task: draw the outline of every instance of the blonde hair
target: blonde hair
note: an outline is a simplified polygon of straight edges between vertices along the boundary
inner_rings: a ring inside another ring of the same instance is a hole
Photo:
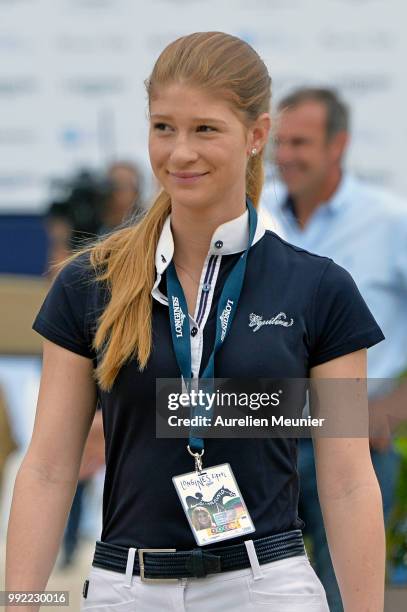
[[[152,345],[152,301],[151,292],[155,279],[155,251],[164,222],[171,209],[170,196],[163,190],[141,221],[135,225],[118,230],[93,246],[81,250],[90,252],[90,261],[96,271],[96,280],[106,282],[110,292],[110,300],[99,320],[93,343],[95,350],[102,352],[102,358],[95,374],[101,388],[106,391],[111,388],[120,369],[127,360],[136,358],[140,369],[144,369],[150,356]],[[269,111],[271,91],[271,80],[265,65],[253,48],[239,38],[220,32],[201,32],[182,37],[168,45],[160,55],[146,84],[149,100],[153,98],[159,87],[174,82],[201,87],[227,100],[245,123],[249,126],[261,113]],[[246,192],[254,204],[258,206],[264,179],[262,151],[248,160],[246,179]]]
[[[199,530],[203,528],[200,521],[197,516],[198,512],[204,512],[208,518],[209,515],[209,517],[211,526],[213,523],[213,519],[211,514],[208,509],[203,506],[197,506],[192,510],[191,517],[191,521],[195,529]]]

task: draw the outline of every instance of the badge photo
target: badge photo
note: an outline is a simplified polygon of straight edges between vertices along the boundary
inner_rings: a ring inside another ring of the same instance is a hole
[[[244,535],[256,531],[229,464],[225,463],[207,468],[201,472],[196,471],[173,477],[174,484],[197,544],[200,546]]]

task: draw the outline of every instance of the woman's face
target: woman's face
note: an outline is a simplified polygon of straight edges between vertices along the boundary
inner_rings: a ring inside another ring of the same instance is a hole
[[[211,526],[211,518],[208,512],[204,510],[197,510],[196,515],[197,520],[200,527],[201,528],[207,528]]]
[[[235,198],[244,199],[246,166],[251,149],[253,136],[234,112],[226,101],[195,87],[173,83],[160,88],[150,102],[149,154],[153,171],[161,185],[170,196],[173,204],[191,207],[206,207]]]

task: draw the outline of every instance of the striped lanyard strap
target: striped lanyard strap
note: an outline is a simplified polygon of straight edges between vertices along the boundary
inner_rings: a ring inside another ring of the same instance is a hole
[[[241,255],[226,279],[218,304],[215,341],[207,364],[200,378],[214,379],[215,355],[224,342],[231,327],[237,308],[245,276],[248,252],[253,242],[257,225],[257,213],[251,201],[247,197],[246,202],[249,215],[249,237],[247,247]],[[179,368],[187,390],[190,389],[192,376],[190,331],[187,302],[172,260],[167,269],[167,291],[170,315],[170,323],[173,346]],[[191,427],[189,438],[189,450],[195,457],[203,455],[204,447],[204,438],[194,436],[194,431]],[[212,416],[206,412],[207,416]]]

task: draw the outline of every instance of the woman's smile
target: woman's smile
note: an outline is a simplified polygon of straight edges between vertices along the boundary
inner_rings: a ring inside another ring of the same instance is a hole
[[[186,185],[193,184],[197,182],[205,176],[209,174],[209,172],[198,173],[196,172],[169,172],[169,174],[174,181],[178,184],[182,184]]]

